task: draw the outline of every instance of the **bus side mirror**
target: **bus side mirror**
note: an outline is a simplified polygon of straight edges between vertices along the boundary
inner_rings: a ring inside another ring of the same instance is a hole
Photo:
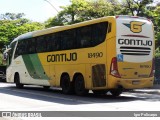
[[[3,53],[3,60],[6,61],[8,59],[8,55],[11,49],[12,48],[10,48],[6,49]]]

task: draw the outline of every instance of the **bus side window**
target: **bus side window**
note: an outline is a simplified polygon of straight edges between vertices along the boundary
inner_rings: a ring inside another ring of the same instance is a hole
[[[33,54],[36,53],[36,39],[35,38],[31,38],[29,41],[29,45],[28,43],[29,47],[28,45],[29,50],[29,54]]]
[[[24,49],[24,53],[22,54],[29,54],[29,40],[27,39],[28,40],[24,40],[24,45],[25,43]]]
[[[52,44],[51,35],[47,35],[45,38],[46,42],[46,52],[54,51],[52,49]]]
[[[75,34],[75,30],[71,29],[73,30],[67,30],[63,32],[61,32],[61,49],[63,50],[67,50],[75,48],[74,47]]]
[[[17,45],[14,57],[15,58],[19,57],[18,56],[18,54],[19,50],[18,52],[19,48],[18,45]]]
[[[23,41],[20,41],[19,46],[18,55],[22,55],[23,49],[24,45],[23,47]]]
[[[78,36],[77,41],[78,39],[77,44],[78,48],[83,48],[92,46],[91,45],[91,26],[85,26],[87,27],[82,27],[77,29],[77,38]]]
[[[60,50],[60,33],[54,33],[53,35],[52,33],[51,40],[51,46],[53,51]]]
[[[11,61],[12,57],[13,56],[14,59],[15,54],[14,57],[13,54],[16,44],[16,42],[12,42],[14,43],[11,43],[10,48],[12,49],[10,50],[8,56],[9,54],[7,61],[7,62],[8,67],[10,65],[12,60]]]
[[[46,36],[39,36],[41,37],[37,37],[37,44],[36,51],[37,53],[46,52],[46,47],[47,49],[46,42]]]
[[[19,49],[21,49],[20,54],[21,55],[25,54],[26,52],[26,46],[25,42],[26,44],[25,40],[21,40],[23,41],[19,41],[21,42],[20,45],[21,48]]]
[[[55,52],[57,50],[61,50],[61,33],[56,33],[55,36],[55,44],[54,42],[55,46]]]
[[[102,22],[104,23],[98,23],[93,25],[92,28],[92,46],[95,46],[101,43],[105,40],[107,32],[108,24],[107,22]]]
[[[46,45],[46,51],[49,52],[53,51],[60,50],[60,38],[59,33],[52,33],[54,34],[50,34],[45,37]]]
[[[17,48],[16,49],[14,58],[16,58],[21,55],[23,54],[24,46],[23,41],[18,41]]]
[[[15,52],[14,59],[18,57],[19,55],[19,42],[18,40],[17,46]]]

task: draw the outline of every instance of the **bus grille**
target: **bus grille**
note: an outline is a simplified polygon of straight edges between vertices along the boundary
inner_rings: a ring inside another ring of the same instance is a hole
[[[151,51],[151,48],[143,47],[120,47],[120,50],[121,54],[126,55],[139,55],[137,56],[149,55]]]
[[[93,87],[102,87],[106,86],[106,72],[105,65],[103,64],[97,64],[99,65],[92,66],[92,77]]]

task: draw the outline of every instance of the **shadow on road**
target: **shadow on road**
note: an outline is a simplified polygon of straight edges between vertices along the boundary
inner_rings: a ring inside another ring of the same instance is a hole
[[[19,89],[17,88],[12,84],[7,84],[9,85],[2,87],[0,87],[0,93],[5,94],[16,96],[20,97],[27,98],[44,101],[57,103],[71,105],[81,104],[85,104],[104,103],[117,103],[121,102],[140,101],[151,101],[155,102],[156,101],[160,101],[160,97],[157,95],[153,94],[149,94],[141,92],[133,92],[135,91],[128,92],[124,92],[121,96],[117,97],[114,97],[110,95],[95,95],[92,93],[91,92],[85,96],[67,95],[62,94],[62,91],[59,89],[55,88],[45,89],[40,86],[24,86],[24,88],[23,89]],[[6,84],[8,83],[0,83],[1,84]]]

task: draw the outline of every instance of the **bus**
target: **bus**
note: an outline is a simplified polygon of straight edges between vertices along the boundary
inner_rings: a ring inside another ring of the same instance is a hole
[[[8,65],[7,70],[7,82],[15,83],[17,88],[21,88],[25,85],[36,85],[43,86],[44,88],[55,87],[61,87],[64,94],[72,94],[83,95],[87,94],[89,90],[92,90],[94,94],[105,94],[109,92],[114,96],[118,96],[125,90],[130,89],[147,88],[153,86],[154,76],[154,31],[152,22],[148,19],[142,17],[128,16],[109,16],[70,25],[59,26],[37,31],[30,32],[19,36],[12,41],[10,45],[7,62]]]

